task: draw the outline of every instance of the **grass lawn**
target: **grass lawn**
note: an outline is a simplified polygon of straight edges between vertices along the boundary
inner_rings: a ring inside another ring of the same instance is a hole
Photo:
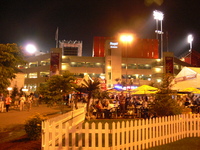
[[[181,140],[168,144],[160,146],[154,147],[147,150],[200,150],[200,137],[192,137],[190,138],[185,138]]]

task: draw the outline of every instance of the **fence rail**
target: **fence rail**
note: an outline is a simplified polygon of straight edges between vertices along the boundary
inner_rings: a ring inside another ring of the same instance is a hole
[[[71,111],[62,115],[52,118],[49,119],[42,122],[42,148],[47,150],[50,145],[55,145],[55,142],[58,140],[62,140],[62,135],[60,131],[61,130],[64,128],[66,128],[71,129],[71,128],[76,126],[85,120],[86,106],[86,104],[83,104],[79,103],[78,105],[78,109],[74,110]]]
[[[156,118],[152,119],[135,120],[119,122],[110,124],[106,123],[100,123],[96,124],[94,123],[90,124],[87,122],[83,124],[78,124],[75,126],[71,126],[69,122],[66,122],[64,126],[62,125],[57,126],[53,123],[50,129],[46,129],[44,132],[45,135],[51,137],[51,144],[48,140],[43,142],[42,149],[55,150],[67,149],[80,150],[94,150],[102,149],[125,150],[123,149],[137,150],[148,149],[148,148],[173,142],[187,137],[200,137],[200,114],[182,114],[182,115],[163,117]]]

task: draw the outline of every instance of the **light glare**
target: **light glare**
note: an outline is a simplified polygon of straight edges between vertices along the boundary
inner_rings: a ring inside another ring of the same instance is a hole
[[[124,42],[131,42],[133,40],[133,36],[131,35],[122,35],[121,37],[120,35],[120,40]]]
[[[153,10],[153,15],[155,20],[159,20],[162,21],[164,17],[164,14],[162,12],[155,10],[154,12]]]
[[[191,43],[193,40],[193,36],[192,35],[188,35],[188,43]]]
[[[36,52],[36,47],[34,45],[30,44],[29,43],[26,47],[26,51],[32,54]]]

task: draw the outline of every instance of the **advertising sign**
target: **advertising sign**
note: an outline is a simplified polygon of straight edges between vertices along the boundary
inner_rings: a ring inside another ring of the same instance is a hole
[[[59,53],[51,53],[50,69],[50,76],[55,75],[59,75],[59,71],[60,65],[59,67],[60,61],[59,62],[60,58],[60,57]]]
[[[168,73],[173,74],[174,72],[173,61],[173,57],[165,57],[165,72]]]

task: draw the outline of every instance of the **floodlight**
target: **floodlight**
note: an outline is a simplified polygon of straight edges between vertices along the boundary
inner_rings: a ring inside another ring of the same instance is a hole
[[[153,10],[153,15],[155,20],[159,20],[162,21],[164,17],[164,14],[162,12],[155,10],[154,12]]]

